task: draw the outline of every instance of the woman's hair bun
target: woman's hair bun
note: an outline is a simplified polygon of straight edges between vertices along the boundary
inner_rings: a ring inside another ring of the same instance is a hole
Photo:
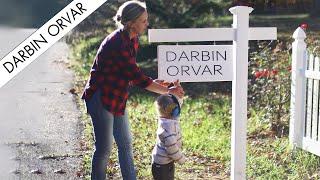
[[[138,17],[146,11],[146,6],[145,2],[141,2],[137,0],[129,0],[131,1],[127,1],[121,5],[117,11],[116,15],[113,18],[116,23],[116,24],[118,27],[122,27],[124,26],[130,21],[136,20]]]

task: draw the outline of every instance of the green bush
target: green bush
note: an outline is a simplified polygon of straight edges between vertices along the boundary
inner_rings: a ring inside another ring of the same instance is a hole
[[[284,40],[280,40],[272,46],[271,44],[258,44],[258,49],[251,53],[251,56],[249,64],[249,78],[248,91],[249,107],[256,111],[262,111],[263,115],[260,120],[268,122],[270,130],[275,131],[278,137],[288,133],[288,129],[290,97],[291,75],[291,64],[289,50],[288,51],[289,44]],[[260,47],[265,47],[262,51]]]

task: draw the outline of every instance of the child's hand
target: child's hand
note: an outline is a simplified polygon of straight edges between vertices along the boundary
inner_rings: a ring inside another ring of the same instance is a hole
[[[184,164],[186,162],[186,158],[184,154],[183,157],[177,161],[179,164]]]
[[[170,87],[169,85],[169,92],[170,94],[174,94],[175,95],[181,99],[182,99],[184,95],[184,91],[183,88],[180,83],[179,80],[177,80],[172,83],[171,84],[172,86]]]
[[[170,86],[168,93],[173,94],[179,97],[179,98],[183,98],[184,94],[184,91],[182,87],[180,86],[172,86],[171,88]]]
[[[177,81],[173,82],[174,86],[181,87],[180,81],[179,80],[175,80]]]

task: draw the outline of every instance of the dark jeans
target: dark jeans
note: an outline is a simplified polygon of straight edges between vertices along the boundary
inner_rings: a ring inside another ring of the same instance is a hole
[[[127,112],[122,116],[115,116],[106,110],[103,106],[100,99],[102,93],[98,90],[93,96],[90,100],[86,101],[87,108],[89,113],[91,117],[94,130],[95,140],[95,150],[92,159],[92,165],[91,180],[106,180],[106,173],[107,163],[109,159],[110,153],[112,148],[113,138],[115,139],[118,149],[118,155],[122,176],[124,180],[136,180],[136,174],[133,161],[132,144],[132,138],[130,130]]]
[[[162,165],[154,163],[152,165],[152,173],[154,180],[174,180],[174,173],[175,169],[174,162],[170,162],[172,163]]]

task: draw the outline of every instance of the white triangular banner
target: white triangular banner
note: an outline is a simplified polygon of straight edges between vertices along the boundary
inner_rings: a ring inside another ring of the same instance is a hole
[[[0,61],[0,88],[6,84],[10,80],[26,67],[59,40],[75,27],[93,12],[108,0],[74,0],[47,22],[40,28],[20,44]]]

